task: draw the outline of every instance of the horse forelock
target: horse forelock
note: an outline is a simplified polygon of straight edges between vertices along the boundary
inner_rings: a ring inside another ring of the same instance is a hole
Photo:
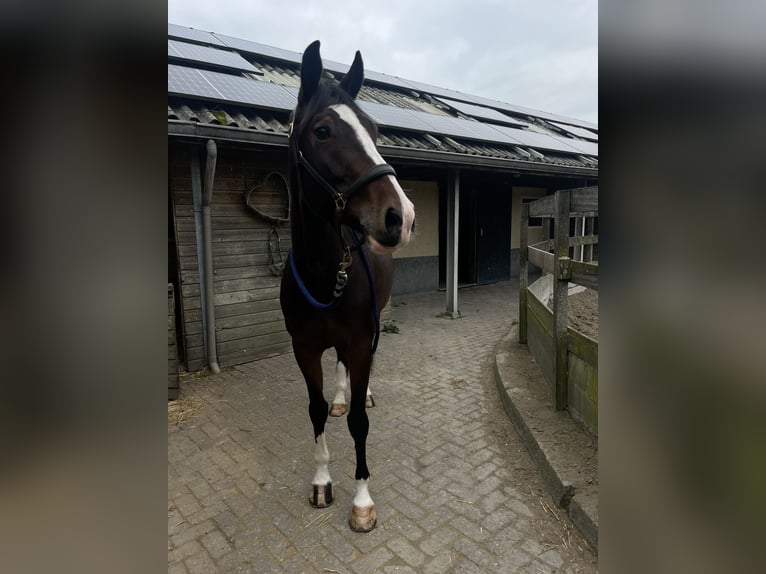
[[[357,116],[366,120],[372,122],[371,118],[364,113],[351,96],[344,91],[339,85],[323,79],[319,84],[316,91],[308,102],[304,106],[300,106],[294,110],[292,118],[294,124],[293,128],[296,133],[301,134],[306,128],[308,122],[323,110],[331,106],[341,104],[347,105],[354,111]]]

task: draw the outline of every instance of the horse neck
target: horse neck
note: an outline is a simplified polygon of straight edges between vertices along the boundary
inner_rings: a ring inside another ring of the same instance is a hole
[[[291,209],[290,218],[292,246],[296,264],[305,282],[315,284],[318,288],[332,290],[338,268],[344,253],[344,247],[339,230],[334,223],[316,213],[301,200],[301,187],[298,183],[296,167],[290,165],[291,182],[290,189]],[[316,186],[311,180],[302,177],[303,193],[311,197],[330,200],[325,191]]]

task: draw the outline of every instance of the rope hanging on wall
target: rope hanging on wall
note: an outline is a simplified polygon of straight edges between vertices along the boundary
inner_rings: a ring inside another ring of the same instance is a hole
[[[268,241],[269,269],[272,275],[281,276],[285,263],[285,257],[282,252],[279,232],[277,228],[289,222],[289,198],[287,182],[279,172],[271,172],[264,179],[262,184],[253,187],[246,193],[246,205],[259,217],[271,225],[271,229]]]
[[[264,179],[263,183],[253,187],[246,194],[246,204],[257,215],[273,226],[280,226],[289,222],[289,201],[288,186],[284,176],[277,172],[271,172]]]

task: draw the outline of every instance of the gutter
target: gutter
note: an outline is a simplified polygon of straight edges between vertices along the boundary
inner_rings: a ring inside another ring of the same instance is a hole
[[[413,149],[382,145],[378,148],[384,158],[425,162],[444,166],[509,170],[536,175],[548,176],[552,175],[575,176],[598,179],[599,167],[584,167],[564,166],[536,161],[510,160],[486,156],[470,155],[441,151]],[[214,138],[225,141],[247,144],[255,144],[285,148],[288,144],[288,135],[279,133],[266,133],[229,126],[217,126],[177,120],[168,120],[168,136],[189,140]]]

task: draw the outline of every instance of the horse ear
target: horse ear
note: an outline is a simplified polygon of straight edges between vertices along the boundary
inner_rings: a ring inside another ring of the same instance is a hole
[[[298,105],[304,104],[309,101],[316,91],[322,74],[323,68],[319,49],[320,47],[320,41],[316,40],[309,45],[304,52],[300,69],[301,83],[298,98]]]
[[[345,91],[353,98],[355,98],[361,88],[364,77],[364,70],[362,58],[360,52],[357,51],[351,67],[340,83],[340,87]]]

